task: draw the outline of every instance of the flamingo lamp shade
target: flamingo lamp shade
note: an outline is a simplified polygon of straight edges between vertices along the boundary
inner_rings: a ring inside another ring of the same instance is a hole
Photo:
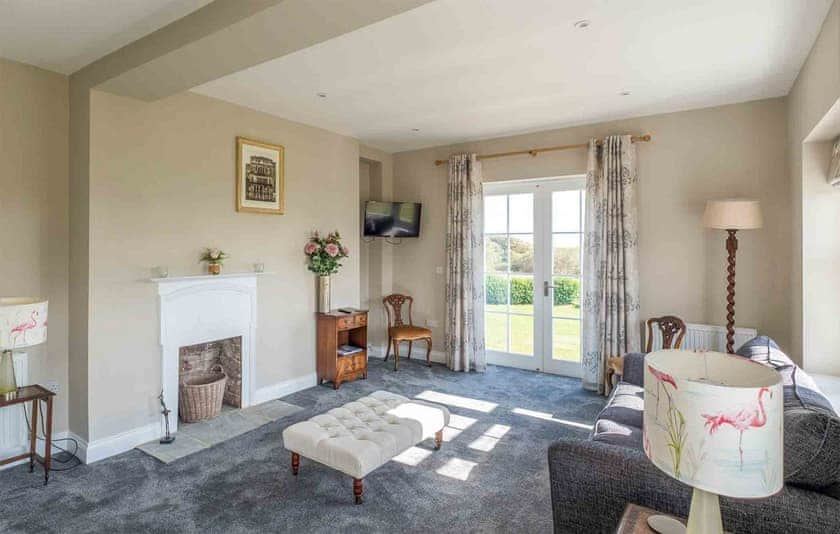
[[[654,465],[672,477],[694,488],[687,528],[677,521],[665,516],[651,516],[648,526],[663,534],[680,532],[697,533],[719,533],[723,532],[718,495],[739,498],[759,498],[773,495],[783,488],[783,393],[781,376],[773,369],[738,356],[712,352],[696,352],[677,350],[664,350],[649,354],[645,360],[644,389],[644,452]]]
[[[5,394],[16,391],[17,386],[14,374],[13,355],[13,350],[34,346],[44,343],[47,338],[47,327],[48,305],[47,301],[34,298],[0,298],[0,352],[0,394]]]

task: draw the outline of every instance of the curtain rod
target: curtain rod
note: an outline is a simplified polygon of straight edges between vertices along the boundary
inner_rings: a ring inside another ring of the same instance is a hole
[[[480,160],[526,154],[536,157],[540,152],[546,152],[582,148],[586,148],[590,145],[587,142],[581,144],[563,145],[551,147],[540,148],[482,155],[476,158]],[[637,136],[631,136],[631,140],[635,143],[651,141],[651,136],[648,134]],[[448,160],[436,160],[434,165],[439,166],[448,162]],[[599,140],[598,145],[602,144]]]

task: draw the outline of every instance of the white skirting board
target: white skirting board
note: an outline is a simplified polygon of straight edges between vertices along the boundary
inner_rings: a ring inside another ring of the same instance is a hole
[[[256,389],[254,404],[260,404],[286,396],[291,394],[317,385],[317,373],[313,373],[303,376],[287,380],[268,386]]]
[[[69,437],[76,439],[79,444],[79,457],[84,463],[89,464],[126,452],[141,444],[160,438],[160,424],[155,422],[111,436],[88,442],[72,433]]]
[[[72,433],[68,433],[68,437],[76,439],[79,444],[78,456],[84,463],[89,464],[126,452],[140,445],[161,438],[161,424],[157,421],[152,423],[108,437],[95,440],[89,443]],[[253,404],[260,404],[315,386],[317,382],[317,376],[315,372],[304,376],[283,381],[272,385],[257,389]]]

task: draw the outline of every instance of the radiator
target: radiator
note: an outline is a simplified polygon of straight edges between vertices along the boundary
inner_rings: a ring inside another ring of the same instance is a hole
[[[726,352],[726,328],[722,326],[707,325],[686,323],[686,333],[679,348],[687,350],[708,350],[720,352]],[[753,328],[736,328],[734,334],[734,345],[735,351],[744,343],[757,335],[757,330]],[[654,323],[653,328],[653,351],[662,348],[662,334]],[[645,339],[645,347],[647,342]]]
[[[0,409],[0,455],[4,457],[18,454],[26,450],[28,446],[28,431],[21,404]],[[15,374],[18,385],[28,384],[28,357],[26,353],[15,353],[13,357]],[[32,406],[28,404],[24,406]]]

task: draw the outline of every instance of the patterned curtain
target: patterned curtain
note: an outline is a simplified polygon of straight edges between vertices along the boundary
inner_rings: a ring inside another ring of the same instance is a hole
[[[447,254],[445,346],[448,367],[454,371],[485,371],[483,261],[482,216],[482,183],[481,166],[475,154],[452,155],[449,162],[447,236],[446,246]]]
[[[640,349],[639,313],[637,183],[636,152],[630,136],[608,136],[600,146],[596,140],[590,140],[586,181],[586,201],[582,293],[582,366],[584,388],[604,393],[605,366],[607,357],[620,356]]]

